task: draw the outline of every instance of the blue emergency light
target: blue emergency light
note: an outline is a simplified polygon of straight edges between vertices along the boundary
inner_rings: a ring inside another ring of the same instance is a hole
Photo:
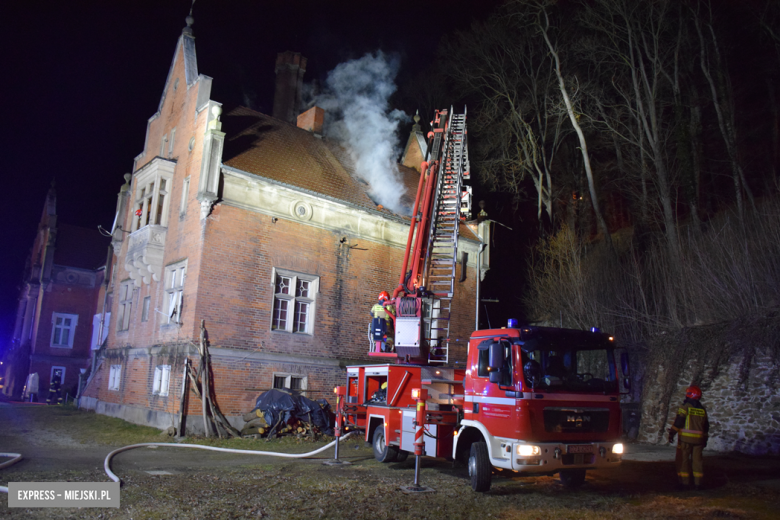
[[[517,328],[518,324],[518,321],[515,319],[508,319],[507,329],[508,328]]]
[[[599,333],[600,331],[601,330],[597,327],[592,327],[591,330],[592,333]]]

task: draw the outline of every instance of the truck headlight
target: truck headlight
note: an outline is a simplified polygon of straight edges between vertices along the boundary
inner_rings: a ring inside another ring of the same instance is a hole
[[[624,448],[622,443],[618,443],[614,445],[613,444],[612,453],[615,454],[623,454],[624,452]]]
[[[539,446],[527,445],[517,445],[517,455],[525,457],[532,456],[536,456],[540,455],[541,451]]]

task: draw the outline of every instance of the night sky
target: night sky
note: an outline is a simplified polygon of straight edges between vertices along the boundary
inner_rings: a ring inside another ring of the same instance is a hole
[[[33,241],[49,185],[55,178],[59,221],[80,226],[110,228],[123,175],[131,171],[133,158],[142,151],[147,121],[157,109],[176,44],[191,4],[190,0],[37,1],[5,2],[0,20],[1,99],[4,103],[1,130],[3,203],[0,207],[0,245],[0,349],[9,340],[25,261]],[[341,62],[378,50],[400,56],[399,83],[420,72],[433,60],[440,37],[451,30],[468,28],[472,21],[486,16],[499,0],[401,1],[388,2],[324,1],[197,0],[193,11],[199,72],[214,78],[211,98],[226,105],[241,104],[268,114],[272,111],[275,55],[286,50],[300,52],[309,60],[304,81],[323,80],[327,72]]]

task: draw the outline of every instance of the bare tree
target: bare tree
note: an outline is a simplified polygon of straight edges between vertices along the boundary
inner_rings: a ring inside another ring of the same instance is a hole
[[[579,141],[584,167],[588,182],[588,187],[591,198],[591,203],[597,220],[597,224],[610,251],[613,249],[611,236],[599,204],[586,138],[579,122],[580,115],[575,113],[574,104],[562,72],[560,54],[556,43],[552,42],[551,35],[552,29],[547,7],[551,2],[540,2],[535,3],[538,9],[536,26],[540,31],[554,62],[554,69],[561,97],[565,105],[567,114]]]
[[[567,133],[562,124],[563,116],[560,110],[556,110],[550,61],[542,42],[529,34],[524,24],[505,16],[492,18],[488,23],[474,25],[470,31],[458,33],[444,43],[441,54],[446,57],[449,73],[467,97],[475,97],[480,105],[472,129],[481,136],[477,149],[482,175],[494,188],[521,196],[524,179],[531,177],[536,193],[538,219],[546,212],[548,221],[553,223],[555,191],[553,173],[556,154]]]
[[[666,108],[672,103],[671,88],[675,44],[674,19],[670,19],[670,1],[629,2],[624,0],[595,0],[591,8],[582,11],[581,24],[598,36],[598,42],[591,46],[593,54],[591,58],[602,70],[603,77],[609,77],[615,97],[612,113],[619,116],[605,119],[604,124],[628,144],[637,148],[643,160],[652,165],[652,174],[662,212],[663,226],[669,251],[673,258],[679,259],[679,245],[673,199],[673,181],[669,167],[669,153],[672,124],[666,120]]]
[[[756,206],[752,192],[746,181],[744,172],[738,156],[736,129],[734,118],[734,101],[733,90],[726,65],[720,49],[720,44],[714,27],[712,6],[708,2],[706,6],[707,19],[702,19],[697,5],[695,14],[693,18],[700,46],[700,63],[701,69],[710,87],[713,104],[716,112],[720,130],[725,144],[731,167],[734,187],[734,192],[740,216],[744,215],[743,193],[747,196],[755,212]]]

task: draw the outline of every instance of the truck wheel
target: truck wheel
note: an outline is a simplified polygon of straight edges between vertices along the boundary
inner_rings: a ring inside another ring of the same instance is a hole
[[[487,446],[485,442],[476,442],[471,445],[470,455],[468,461],[468,468],[473,490],[479,492],[485,492],[490,489],[492,476],[492,467],[489,458]]]
[[[569,470],[561,470],[559,474],[560,480],[564,487],[572,489],[580,487],[584,483],[586,475],[586,469],[571,469]]]
[[[385,441],[384,432],[382,427],[377,427],[374,432],[373,439],[373,452],[376,460],[383,463],[394,462],[398,456],[398,450],[396,447],[387,445]]]

